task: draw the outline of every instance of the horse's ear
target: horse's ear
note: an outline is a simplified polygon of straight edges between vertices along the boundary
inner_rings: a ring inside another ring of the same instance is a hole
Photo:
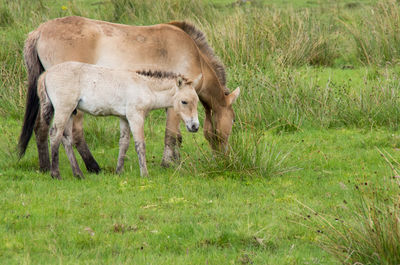
[[[240,89],[238,86],[235,90],[228,95],[227,96],[227,101],[228,105],[232,105],[235,101],[239,95],[240,93]]]
[[[200,73],[193,82],[193,86],[195,89],[198,88],[199,85],[202,79],[203,75]]]
[[[178,76],[176,82],[178,88],[181,88],[183,84],[183,80],[181,76]]]

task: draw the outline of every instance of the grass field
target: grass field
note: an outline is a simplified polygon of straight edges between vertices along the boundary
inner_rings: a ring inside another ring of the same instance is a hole
[[[251,1],[241,4],[223,0],[203,1],[152,1],[116,0],[99,2],[92,0],[54,1],[0,0],[0,191],[0,264],[341,264],[398,264],[400,260],[399,198],[400,124],[400,40],[399,36],[400,8],[396,1]],[[86,139],[102,169],[99,175],[84,172],[86,179],[81,181],[74,179],[64,152],[60,152],[60,167],[63,181],[54,181],[50,176],[39,172],[35,143],[32,139],[25,156],[18,162],[16,146],[24,112],[26,76],[21,53],[26,34],[48,19],[66,15],[77,15],[130,24],[150,24],[181,19],[191,20],[207,34],[209,41],[227,67],[229,88],[241,87],[242,92],[235,106],[236,120],[230,141],[231,153],[229,157],[214,157],[202,133],[192,134],[183,131],[182,162],[168,169],[161,168],[165,117],[164,111],[155,111],[148,117],[145,130],[150,178],[140,178],[137,157],[131,142],[122,176],[114,174],[118,152],[119,126],[118,119],[87,117],[85,121]]]
[[[297,171],[271,178],[257,177],[239,173],[231,174],[194,175],[190,173],[178,173],[160,168],[162,125],[153,131],[147,130],[150,158],[155,156],[155,164],[150,163],[150,179],[139,178],[136,157],[131,149],[125,173],[121,176],[112,174],[117,154],[117,137],[113,143],[93,147],[94,155],[105,169],[100,175],[88,174],[83,182],[73,178],[65,156],[61,157],[64,181],[53,181],[48,175],[37,172],[36,150],[32,147],[26,157],[18,164],[13,154],[1,156],[1,176],[2,204],[1,236],[3,244],[1,250],[2,263],[98,263],[205,264],[253,263],[258,264],[335,264],[332,258],[317,247],[316,242],[321,235],[317,230],[325,230],[323,226],[312,229],[300,225],[309,212],[301,207],[301,202],[324,214],[333,215],[331,219],[340,218],[352,218],[343,207],[355,200],[355,186],[365,182],[375,185],[388,177],[389,172],[375,147],[391,152],[397,158],[400,137],[387,130],[338,129],[318,130],[282,134],[266,133],[266,140],[279,150],[290,151],[289,165],[298,167]],[[2,150],[10,150],[15,137],[18,133],[19,123],[3,121],[1,130],[8,133],[1,136]],[[186,134],[184,148],[187,153],[195,153],[190,136]],[[197,136],[199,142],[204,142],[201,137]]]

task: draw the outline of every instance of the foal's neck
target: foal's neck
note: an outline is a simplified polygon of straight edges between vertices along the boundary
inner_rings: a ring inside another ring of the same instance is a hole
[[[176,82],[175,79],[165,79],[161,80],[155,80],[155,81],[152,85],[151,89],[154,95],[153,107],[154,109],[172,107],[173,105],[174,97],[177,92]]]

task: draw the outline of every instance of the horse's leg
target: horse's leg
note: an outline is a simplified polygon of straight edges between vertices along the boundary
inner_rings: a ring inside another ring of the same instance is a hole
[[[39,162],[40,170],[44,172],[49,171],[50,169],[50,160],[49,153],[48,140],[49,126],[41,117],[41,115],[37,115],[36,121],[34,129],[35,134],[36,138],[36,143],[38,151]]]
[[[179,162],[180,158],[179,149],[182,142],[182,138],[179,126],[180,122],[180,116],[171,108],[167,108],[167,117],[165,134],[164,145],[165,143],[163,156],[161,165],[164,167],[169,167],[172,161]]]
[[[215,134],[213,131],[213,126],[212,121],[211,110],[207,108],[205,108],[205,117],[203,127],[203,132],[206,139],[210,144],[212,148],[212,150],[216,150],[216,147]]]
[[[50,130],[50,137],[51,157],[52,161],[51,162],[51,176],[54,178],[61,179],[59,169],[59,146],[62,140],[66,122],[68,121],[68,117],[57,117],[57,112],[54,118],[53,124]]]
[[[63,135],[62,142],[63,144],[72,169],[74,176],[80,179],[84,178],[83,174],[78,164],[73,150],[72,141],[72,122],[73,122],[72,118],[70,118],[67,124]]]
[[[123,169],[124,165],[124,161],[129,145],[130,137],[130,133],[129,124],[127,120],[121,117],[120,122],[120,131],[119,150],[118,160],[117,164],[116,173],[121,173]]]
[[[98,164],[91,153],[87,144],[84,138],[83,129],[83,112],[79,111],[77,111],[76,115],[73,116],[73,128],[72,132],[73,138],[73,142],[82,158],[85,164],[88,171],[91,172],[99,173],[100,172],[100,168]]]
[[[144,177],[144,176],[148,176],[148,172],[146,162],[145,148],[144,133],[144,117],[146,116],[138,113],[133,114],[128,117],[127,117],[129,124],[134,140],[135,144],[135,148],[138,155],[139,164],[140,168],[140,175]]]

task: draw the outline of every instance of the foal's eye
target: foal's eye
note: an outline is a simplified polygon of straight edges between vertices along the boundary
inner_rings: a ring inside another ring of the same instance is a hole
[[[181,101],[182,104],[185,105],[187,104],[187,101]]]

